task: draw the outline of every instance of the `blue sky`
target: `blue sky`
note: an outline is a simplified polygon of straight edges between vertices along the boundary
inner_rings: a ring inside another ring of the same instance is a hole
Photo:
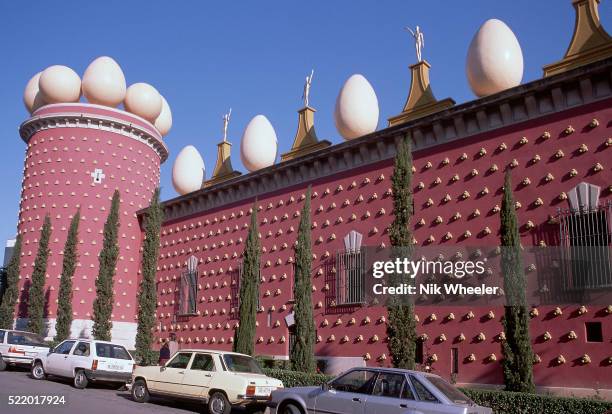
[[[216,143],[221,139],[222,115],[230,107],[234,108],[228,137],[233,144],[233,163],[239,170],[244,171],[239,159],[239,141],[245,125],[256,114],[266,114],[277,132],[280,154],[290,149],[295,130],[304,77],[314,67],[315,75],[311,93],[311,105],[317,109],[315,120],[318,136],[337,143],[342,140],[335,128],[332,114],[337,94],[344,81],[353,73],[362,73],[375,88],[380,106],[379,128],[385,127],[387,118],[401,111],[410,82],[408,67],[415,59],[413,43],[402,27],[420,25],[425,34],[424,58],[432,64],[431,80],[437,98],[452,97],[459,103],[474,99],[465,75],[465,56],[472,37],[482,23],[489,18],[500,18],[514,31],[522,47],[525,63],[523,83],[541,77],[541,67],[563,57],[572,33],[574,14],[570,0],[525,0],[503,1],[478,0],[378,1],[336,0],[301,2],[275,1],[100,1],[15,1],[0,3],[1,74],[0,103],[0,135],[4,141],[0,156],[3,202],[0,206],[0,241],[15,235],[25,145],[18,136],[18,126],[28,115],[22,104],[23,87],[33,74],[53,64],[65,64],[81,75],[91,60],[100,55],[113,56],[122,67],[129,84],[142,81],[151,83],[166,97],[173,111],[174,125],[166,140],[171,155],[162,168],[162,199],[176,197],[170,177],[174,156],[187,144],[195,145],[203,156],[209,177],[216,158]],[[612,33],[612,0],[603,0],[598,9],[604,25]]]

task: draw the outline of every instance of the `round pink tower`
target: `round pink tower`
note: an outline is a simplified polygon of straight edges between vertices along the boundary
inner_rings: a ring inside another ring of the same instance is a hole
[[[91,332],[93,303],[96,295],[95,282],[99,267],[98,256],[102,246],[104,225],[115,189],[120,191],[120,227],[118,235],[119,252],[114,283],[113,340],[133,346],[136,330],[137,299],[136,295],[140,277],[141,231],[136,212],[148,206],[152,195],[160,180],[160,166],[167,158],[168,152],[160,134],[150,122],[124,111],[108,107],[83,103],[44,105],[20,126],[20,135],[27,144],[19,214],[18,231],[22,236],[22,250],[17,325],[22,326],[26,322],[27,296],[37,250],[41,227],[46,214],[51,215],[52,227],[45,290],[47,296],[46,317],[48,325],[48,337],[54,336],[59,284],[62,267],[63,249],[71,219],[79,207],[81,212],[78,242],[78,262],[73,281],[73,336],[88,336]]]

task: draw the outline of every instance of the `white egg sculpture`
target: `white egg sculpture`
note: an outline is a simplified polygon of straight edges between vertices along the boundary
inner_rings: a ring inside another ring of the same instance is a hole
[[[126,82],[124,74],[121,68],[115,60],[107,56],[101,56],[92,61],[85,71],[82,80],[82,89],[84,97],[91,103],[114,107],[118,106],[124,99],[126,94]]]
[[[278,145],[276,133],[273,127],[267,118],[263,115],[255,115],[248,124],[243,133],[241,140],[240,154],[243,165],[251,172],[273,165],[277,156]]]
[[[172,126],[172,113],[170,108],[165,98],[161,95],[162,101],[162,109],[159,115],[155,121],[154,124],[155,127],[160,133],[163,136],[167,135],[170,130]]]
[[[126,92],[124,103],[126,110],[147,120],[153,123],[161,113],[162,107],[162,98],[158,91],[152,86],[146,83],[136,83],[129,86]]]
[[[54,65],[45,69],[40,75],[39,84],[40,91],[45,102],[50,104],[57,103],[63,103],[78,102],[81,94],[81,79],[75,71],[68,67],[61,65]]]
[[[467,77],[472,91],[480,98],[519,85],[522,79],[524,66],[523,57],[520,45],[512,30],[503,22],[497,19],[488,19],[480,28],[472,40],[467,53],[466,68]]]
[[[334,117],[337,130],[347,140],[353,139],[370,133],[375,131],[378,125],[379,113],[379,109],[377,97],[373,88],[366,78],[360,74],[354,74],[345,82],[340,91],[336,101]]]
[[[39,89],[39,80],[42,72],[37,72],[28,82],[25,88],[23,98],[25,106],[29,113],[32,113],[45,104],[41,93]]]
[[[197,149],[193,145],[188,145],[181,150],[174,161],[172,172],[172,180],[173,186],[178,193],[182,195],[195,191],[201,188],[204,179],[205,167],[203,159]]]

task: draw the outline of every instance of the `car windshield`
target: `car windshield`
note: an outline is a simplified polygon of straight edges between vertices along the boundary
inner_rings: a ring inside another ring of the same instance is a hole
[[[124,347],[119,345],[104,343],[96,343],[96,355],[99,357],[113,358],[115,359],[130,360],[132,359],[130,355]]]
[[[247,373],[264,374],[255,359],[245,355],[229,354],[224,354],[223,359],[229,371],[236,372]]]
[[[8,344],[20,345],[31,346],[36,346],[47,347],[47,345],[42,337],[38,335],[33,333],[23,332],[8,332]]]
[[[426,376],[427,380],[432,384],[450,400],[455,403],[460,404],[468,404],[473,402],[469,398],[455,387],[443,379],[439,377],[435,376]]]

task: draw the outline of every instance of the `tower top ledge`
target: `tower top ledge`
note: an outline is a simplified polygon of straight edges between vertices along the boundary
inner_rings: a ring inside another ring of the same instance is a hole
[[[78,128],[104,130],[134,139],[151,147],[160,157],[161,164],[168,158],[168,150],[159,133],[151,123],[140,117],[122,110],[99,105],[84,103],[62,103],[46,105],[34,112],[31,117],[20,125],[19,132],[22,139],[27,143],[34,134],[42,130],[61,128]]]

